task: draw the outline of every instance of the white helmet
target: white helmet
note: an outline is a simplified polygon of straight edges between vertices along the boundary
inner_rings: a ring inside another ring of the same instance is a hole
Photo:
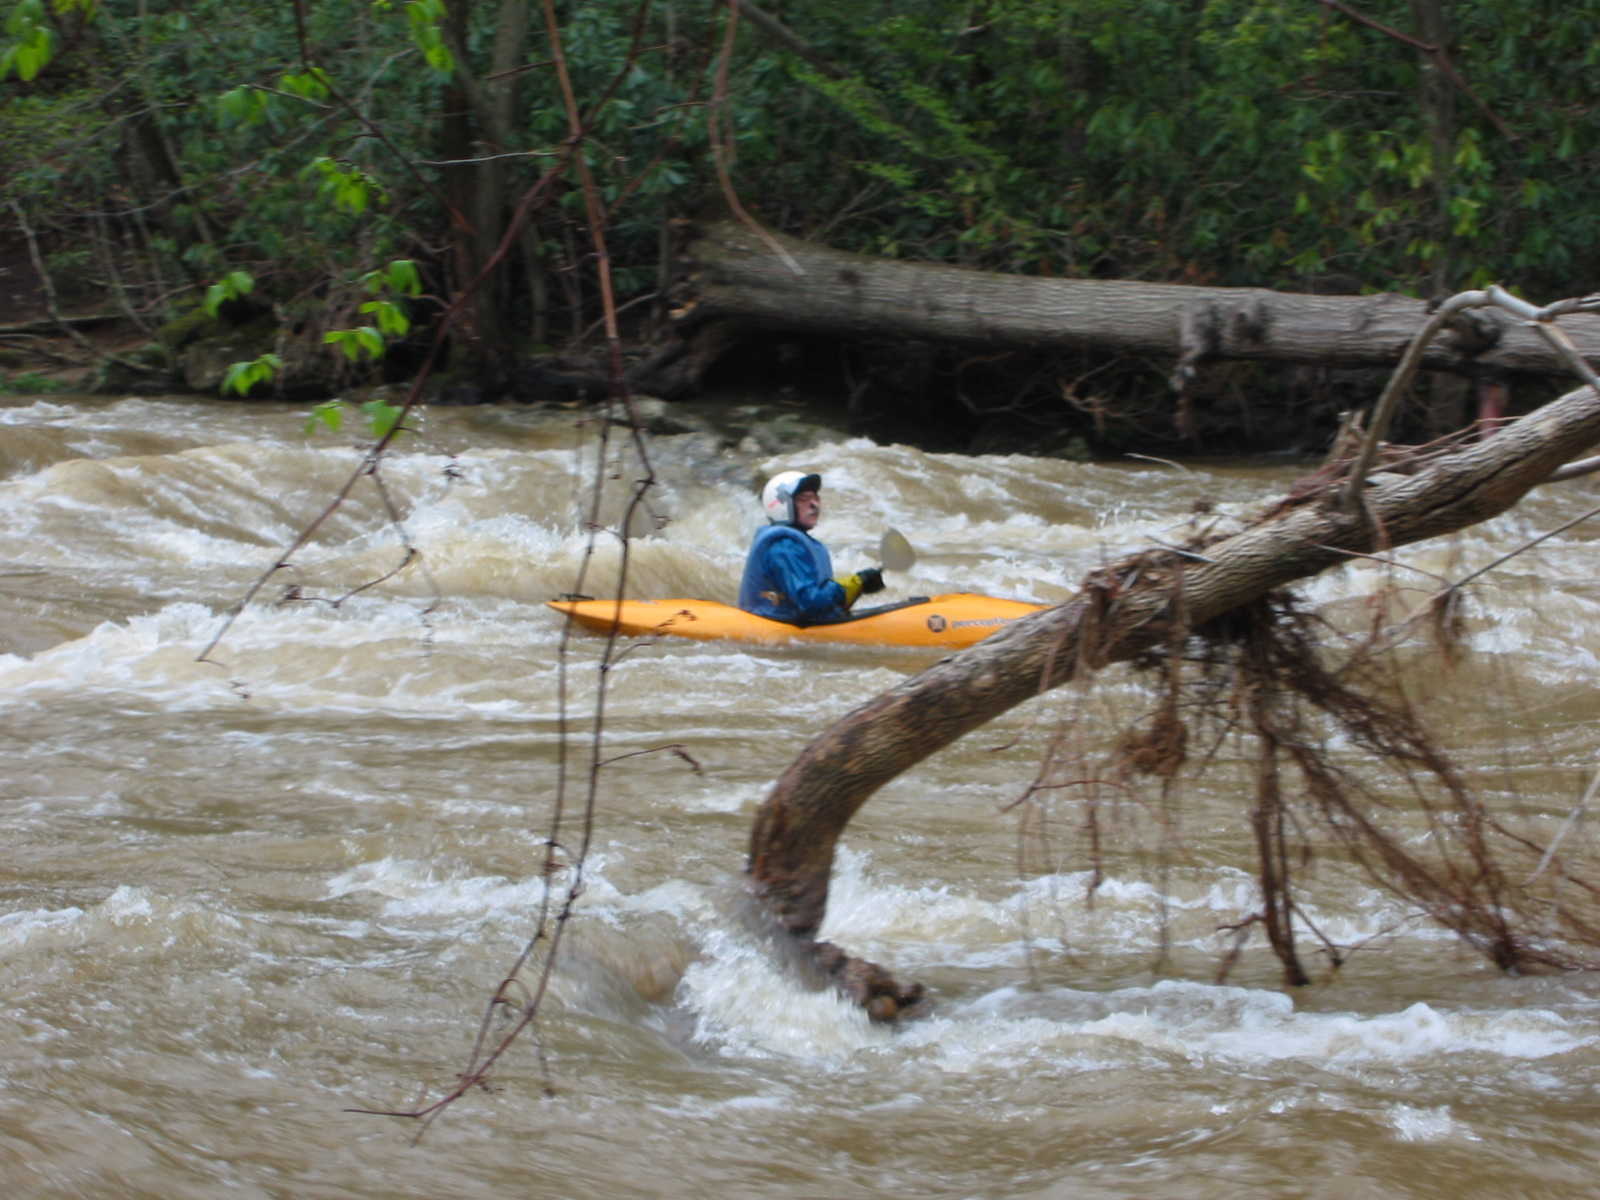
[[[762,503],[771,521],[781,524],[792,524],[795,520],[794,495],[807,490],[820,491],[821,479],[819,474],[790,470],[776,475],[765,484],[762,493]]]

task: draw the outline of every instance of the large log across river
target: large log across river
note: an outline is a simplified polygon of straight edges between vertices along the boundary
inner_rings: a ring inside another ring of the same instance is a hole
[[[1428,317],[1427,302],[1398,294],[1322,295],[1118,280],[1058,279],[1004,275],[949,266],[869,257],[722,221],[696,228],[686,242],[684,270],[676,296],[679,328],[694,332],[723,323],[852,338],[877,337],[1051,350],[1089,347],[1167,357],[1182,370],[1206,361],[1260,360],[1342,367],[1392,367]],[[1502,312],[1465,312],[1428,349],[1423,368],[1473,375],[1514,373],[1563,374],[1568,369],[1546,343],[1522,323]],[[1562,326],[1585,359],[1600,364],[1600,315],[1574,315]]]

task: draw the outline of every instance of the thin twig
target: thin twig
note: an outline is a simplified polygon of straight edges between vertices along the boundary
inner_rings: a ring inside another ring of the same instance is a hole
[[[1553,859],[1561,843],[1582,818],[1600,787],[1600,767],[1596,767],[1584,795],[1569,813],[1533,871],[1523,882],[1523,886],[1531,885],[1548,866]]]
[[[1450,82],[1472,101],[1503,137],[1516,142],[1520,137],[1471,87],[1461,75],[1445,48],[1414,37],[1365,15],[1339,0],[1318,0],[1324,7],[1340,12],[1354,21],[1372,28],[1426,56]]]
[[[687,763],[696,774],[703,774],[703,770],[699,762],[688,752],[686,747],[680,743],[670,744],[622,753],[598,761],[595,765],[599,767],[610,766],[618,762],[638,757],[666,753]]]
[[[1436,581],[1446,588],[1457,586],[1443,576],[1416,566],[1386,556],[1355,551],[1318,542],[1314,548],[1331,553],[1374,562],[1391,569],[1404,569],[1414,571]]]
[[[1482,291],[1459,293],[1440,305],[1412,340],[1380,398],[1371,424],[1346,483],[1341,502],[1344,510],[1351,513],[1359,511],[1366,478],[1403,395],[1409,388],[1430,343],[1457,313],[1489,302],[1489,293]]]
[[[1532,327],[1596,393],[1600,395],[1600,376],[1591,368],[1564,333],[1552,324],[1561,315],[1600,310],[1600,294],[1563,299],[1540,308],[1510,293],[1496,283],[1484,289],[1459,293],[1440,305],[1414,337],[1376,405],[1373,420],[1347,480],[1340,504],[1346,512],[1358,511],[1366,478],[1404,393],[1409,388],[1430,343],[1455,316],[1466,309],[1491,306],[1501,308]],[[1575,477],[1598,468],[1583,464],[1584,470],[1554,472],[1550,479]]]
[[[720,112],[727,103],[728,91],[728,77],[741,7],[740,0],[727,0],[728,16],[723,47],[718,61],[714,96],[707,108],[708,131],[714,165],[723,196],[736,218],[754,233],[796,275],[804,275],[805,271],[779,241],[747,212],[733,184],[730,169],[733,154],[731,133],[725,137],[721,129]]]
[[[41,254],[35,234],[21,205],[13,199],[9,204],[27,244],[30,259],[43,288],[47,309],[56,326],[93,359],[108,361],[144,373],[149,373],[154,369],[147,365],[136,363],[113,354],[101,352],[66,319],[60,311],[54,283]]]
[[[584,871],[594,834],[600,770],[609,761],[602,756],[608,673],[617,656],[615,627],[608,635],[599,665],[599,682],[591,720],[587,789],[579,815],[580,838],[573,852],[567,853],[561,839],[570,787],[568,683],[568,647],[573,623],[563,625],[557,664],[557,776],[544,862],[545,888],[540,900],[534,931],[487,1005],[466,1067],[454,1088],[432,1104],[406,1112],[386,1113],[421,1120],[424,1127],[474,1087],[486,1086],[490,1073],[513,1044],[536,1023],[552,979],[565,931],[585,888]],[[609,352],[610,404],[622,407],[645,475],[635,485],[617,532],[622,550],[616,595],[620,605],[628,574],[628,527],[655,478],[626,384],[605,233],[606,216],[596,183],[582,154],[577,152],[595,112],[581,114],[571,80],[553,0],[544,0],[543,11],[553,64],[569,124],[563,166],[577,172],[585,204],[597,273]],[[609,418],[598,422],[597,451],[587,524],[590,532],[573,591],[580,591],[594,551],[604,493],[610,430],[616,423]],[[505,994],[514,985],[523,993],[516,1021],[490,1046],[489,1028],[496,1012],[510,1003]],[[559,905],[552,910],[555,888],[547,884],[562,867],[557,853],[566,853],[567,884]],[[545,949],[531,988],[518,978],[540,946]],[[640,40],[646,6],[641,6],[635,26],[635,39],[622,70],[631,69]],[[665,747],[698,768],[682,747]]]
[[[1449,590],[1459,590],[1469,583],[1542,542],[1600,514],[1600,505],[1531,539],[1510,551],[1497,557],[1489,563],[1452,584]]]
[[[1188,474],[1192,474],[1189,468],[1175,461],[1151,455],[1141,453],[1127,452],[1125,457],[1153,462],[1180,470]]]

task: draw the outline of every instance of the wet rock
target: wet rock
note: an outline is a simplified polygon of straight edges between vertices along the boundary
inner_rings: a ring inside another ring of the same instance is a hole
[[[253,360],[272,349],[270,330],[265,336],[257,329],[247,327],[239,329],[232,329],[191,342],[179,351],[178,360],[183,380],[189,390],[204,393],[217,393],[229,368],[235,363]]]
[[[126,395],[163,395],[185,390],[182,374],[174,369],[164,349],[155,344],[128,351],[103,361],[86,385],[86,390],[99,394]]]

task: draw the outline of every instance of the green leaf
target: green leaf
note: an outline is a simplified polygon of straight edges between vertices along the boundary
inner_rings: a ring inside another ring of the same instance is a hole
[[[360,353],[359,345],[355,341],[353,331],[347,330],[333,330],[325,332],[323,339],[324,344],[336,346],[350,362],[357,361]]]
[[[447,76],[453,73],[455,68],[455,63],[452,53],[440,43],[427,48],[424,57],[428,64],[436,73]]]
[[[282,360],[278,355],[269,352],[252,361],[233,363],[227,370],[222,381],[220,390],[224,393],[232,391],[241,396],[247,395],[257,383],[270,382],[282,368]]]
[[[1466,237],[1476,233],[1478,225],[1478,214],[1482,207],[1481,201],[1465,196],[1458,196],[1449,201],[1448,209],[1454,220],[1452,234],[1458,237]]]
[[[234,270],[207,288],[203,304],[206,313],[213,318],[217,316],[221,305],[230,300],[236,299],[251,292],[254,287],[254,277],[244,270]]]
[[[23,36],[30,28],[44,21],[45,15],[42,0],[19,0],[8,16],[5,24],[6,32],[18,37]]]
[[[280,88],[303,99],[318,101],[326,99],[330,92],[325,71],[318,67],[313,67],[306,72],[295,74],[285,74],[280,79]]]
[[[257,125],[264,121],[270,105],[270,96],[250,85],[242,85],[221,93],[216,98],[217,111],[224,126],[247,128]]]
[[[365,326],[355,329],[327,331],[322,338],[325,344],[336,345],[350,362],[360,362],[364,354],[375,360],[382,357],[385,347],[384,339],[376,328]]]
[[[16,66],[19,77],[25,82],[32,81],[52,58],[54,41],[52,33],[48,28],[41,26],[30,31],[16,47]]]
[[[326,155],[315,158],[305,169],[306,174],[316,173],[322,177],[318,191],[330,199],[336,208],[358,215],[365,211],[372,196],[383,197],[383,191],[375,180],[357,168],[344,166]]]
[[[379,330],[384,334],[390,336],[402,336],[410,330],[410,322],[403,311],[392,302],[385,300],[373,300],[360,305],[360,311],[375,314]]]
[[[391,289],[407,296],[417,296],[421,294],[421,280],[414,261],[407,259],[398,259],[389,263],[386,269],[386,282]]]
[[[25,82],[33,81],[48,59],[37,51],[36,46],[26,43],[20,43],[8,52],[6,64],[8,68],[14,65],[16,72],[21,80]]]
[[[362,404],[362,411],[368,416],[373,437],[381,439],[385,437],[395,428],[403,410],[382,399],[372,399]]]
[[[332,432],[338,432],[342,426],[343,414],[343,402],[335,398],[321,402],[313,408],[305,423],[304,430],[308,435],[315,432],[319,424],[324,425]]]
[[[444,44],[439,26],[447,14],[442,0],[411,0],[405,6],[413,42],[423,54],[425,60],[434,71],[442,75],[452,74],[456,66],[453,56]]]
[[[39,0],[21,0],[11,11],[5,23],[6,32],[17,40],[0,57],[0,79],[4,79],[14,70],[24,82],[31,82],[54,56],[54,34],[47,21],[43,5]]]

